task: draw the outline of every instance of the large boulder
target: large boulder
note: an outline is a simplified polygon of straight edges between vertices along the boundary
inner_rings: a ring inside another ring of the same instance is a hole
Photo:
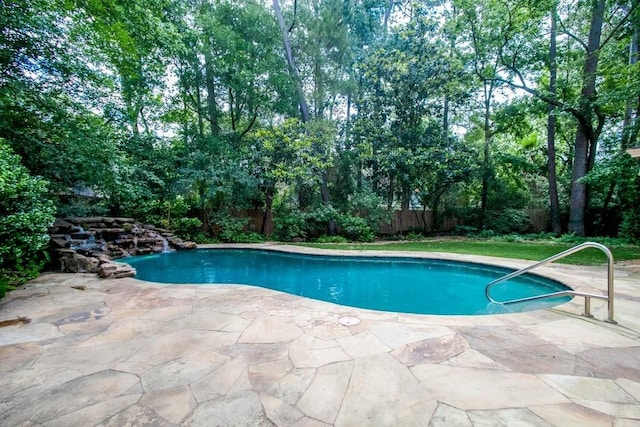
[[[79,273],[97,273],[100,262],[98,258],[84,256],[70,249],[63,249],[58,251],[60,262],[62,272]]]
[[[105,262],[100,265],[97,272],[100,277],[106,279],[116,279],[129,277],[133,277],[136,275],[136,271],[133,267],[128,264],[116,262]]]

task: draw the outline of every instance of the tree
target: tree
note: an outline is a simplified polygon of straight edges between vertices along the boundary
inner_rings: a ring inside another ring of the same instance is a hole
[[[294,58],[289,35],[289,31],[286,27],[280,5],[278,0],[273,0],[273,7],[280,30],[285,51],[285,55],[289,69],[296,84],[298,95],[298,102],[302,119],[304,123],[310,123],[310,118],[309,108],[302,85],[302,81],[297,68],[296,62]],[[330,197],[328,185],[328,179],[326,169],[320,172],[321,177],[320,186],[322,201],[324,205],[330,206]],[[332,219],[329,223],[329,235],[336,235],[337,231],[335,222]]]
[[[429,192],[429,204],[438,203],[447,186],[445,182],[453,183],[461,180],[465,173],[452,172],[457,168],[466,169],[469,165],[463,160],[459,166],[456,160],[444,162],[440,154],[451,153],[451,159],[464,157],[456,139],[443,129],[444,100],[458,98],[460,85],[456,85],[462,78],[456,59],[447,54],[449,47],[445,40],[437,37],[438,23],[426,8],[417,8],[406,26],[391,31],[387,38],[372,50],[359,66],[362,95],[358,102],[358,114],[353,130],[357,146],[372,171],[373,187],[378,191],[386,181],[388,208],[392,207],[396,192],[400,195],[401,207],[407,209],[414,190],[418,188]],[[439,168],[448,169],[445,173]]]
[[[6,289],[20,284],[36,276],[44,265],[46,259],[43,253],[49,241],[47,231],[53,222],[55,209],[53,203],[48,197],[48,183],[42,178],[31,176],[26,168],[21,164],[19,156],[13,153],[5,141],[0,138],[0,298],[4,296]]]
[[[575,138],[573,144],[573,168],[571,189],[569,231],[581,235],[585,235],[585,215],[589,202],[588,187],[582,180],[592,168],[596,160],[599,138],[604,128],[608,114],[603,105],[607,97],[598,91],[599,60],[602,52],[621,30],[631,14],[639,5],[635,1],[627,11],[622,11],[614,7],[611,11],[611,18],[608,22],[606,37],[601,41],[602,37],[606,4],[603,0],[591,1],[588,13],[590,23],[583,42],[580,36],[581,27],[577,27],[575,35],[568,26],[575,20],[577,25],[582,22],[581,8],[571,9],[568,16],[562,24],[562,33],[569,41],[579,45],[583,49],[582,62],[582,73],[578,89],[574,91],[574,96],[565,96],[572,93],[568,89],[555,96],[544,88],[540,89],[535,86],[540,81],[529,79],[545,68],[537,58],[540,49],[536,48],[527,48],[522,40],[535,40],[536,36],[523,37],[524,34],[542,30],[542,25],[532,25],[532,20],[506,20],[518,24],[512,27],[510,32],[502,32],[493,38],[494,42],[504,46],[503,53],[499,56],[502,73],[494,74],[493,79],[509,85],[515,89],[523,90],[556,107],[571,114],[577,122]],[[514,12],[523,11],[527,14],[531,11],[539,11],[533,16],[538,20],[542,13],[548,14],[548,5],[542,2],[536,6],[513,2],[504,5],[514,7],[503,15],[509,18],[523,15]],[[563,86],[567,89],[572,82],[564,81]]]
[[[505,77],[505,73],[509,74],[510,66],[518,63],[522,51],[536,51],[535,40],[539,39],[539,20],[546,6],[545,2],[517,1],[500,2],[491,0],[477,1],[453,1],[459,13],[460,25],[458,29],[468,34],[469,65],[473,73],[481,84],[481,93],[479,97],[482,105],[483,129],[483,162],[481,204],[481,226],[488,207],[489,186],[492,179],[491,160],[491,147],[495,136],[492,123],[492,108],[495,102],[494,98],[499,88],[509,81]]]
[[[556,165],[555,133],[556,129],[556,106],[552,104],[548,104],[547,137],[548,175],[549,197],[550,206],[551,228],[554,233],[561,234],[562,230],[560,207],[558,196]],[[550,32],[549,55],[549,92],[552,97],[557,97],[557,23],[557,12],[554,6],[550,14]]]

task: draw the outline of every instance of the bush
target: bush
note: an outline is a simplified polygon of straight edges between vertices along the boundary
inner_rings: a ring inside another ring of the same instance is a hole
[[[620,236],[632,242],[640,242],[640,210],[631,210],[623,213],[623,219],[622,223],[620,227]]]
[[[308,212],[304,215],[306,220],[305,223],[305,228],[308,236],[319,236],[328,233],[328,225],[330,221],[334,221],[338,225],[342,215],[334,208],[332,206],[323,204]]]
[[[0,297],[4,296],[6,290],[18,285],[38,275],[45,263],[46,257],[45,249],[49,241],[48,228],[54,221],[55,208],[52,201],[48,199],[48,182],[38,177],[31,176],[28,171],[21,163],[20,157],[14,154],[10,148],[0,138]]]
[[[58,203],[57,216],[62,217],[78,217],[101,216],[109,215],[109,208],[103,200],[89,199],[85,199],[78,197],[73,197]]]
[[[202,240],[203,236],[202,223],[198,218],[180,217],[182,218],[174,219],[169,225],[170,227],[175,234],[182,239],[195,241]]]
[[[411,231],[405,235],[404,237],[406,240],[415,241],[423,240],[424,236],[421,232]]]
[[[485,229],[493,231],[496,234],[506,234],[516,232],[524,232],[531,225],[528,217],[522,210],[508,209],[487,212],[485,220]]]
[[[457,225],[451,234],[458,236],[463,236],[474,235],[478,233],[478,228],[474,226],[464,225]]]
[[[215,214],[212,219],[217,230],[217,235],[223,242],[238,243],[243,242],[245,233],[244,230],[249,219],[243,218],[237,218],[232,216],[227,212],[222,211]]]
[[[225,233],[220,236],[223,241],[229,243],[259,243],[264,242],[264,236],[258,233],[252,232],[242,232],[238,233]]]
[[[283,241],[290,241],[295,238],[306,238],[306,215],[303,213],[296,210],[291,211],[284,209],[274,209],[273,224],[274,228],[273,237],[278,240]]]
[[[366,220],[363,218],[345,215],[340,219],[339,223],[341,230],[341,234],[348,239],[353,241],[370,242],[374,240],[374,235]]]
[[[324,235],[319,237],[314,241],[317,243],[348,243],[348,241],[345,237],[341,236],[328,236]]]
[[[363,218],[366,222],[371,230],[375,231],[379,230],[381,225],[389,223],[393,217],[393,211],[389,210],[385,207],[385,203],[384,199],[372,192],[361,192],[353,195],[350,201],[349,214]]]
[[[461,225],[457,226],[456,229],[460,235],[473,233],[478,231],[480,226],[481,211],[477,208],[450,208],[445,210],[444,216],[448,216],[457,217]]]

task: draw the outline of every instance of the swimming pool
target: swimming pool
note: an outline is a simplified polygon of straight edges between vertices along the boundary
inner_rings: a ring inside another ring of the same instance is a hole
[[[522,304],[505,306],[490,303],[484,294],[485,286],[493,280],[514,270],[480,264],[416,258],[310,255],[267,250],[245,249],[198,249],[194,250],[130,257],[126,261],[137,269],[137,278],[151,282],[186,284],[242,284],[253,285],[347,306],[404,313],[450,315],[479,315],[547,308],[568,301],[571,297],[562,297]],[[526,274],[498,285],[491,292],[497,300],[508,300],[570,289],[557,281],[530,274]]]

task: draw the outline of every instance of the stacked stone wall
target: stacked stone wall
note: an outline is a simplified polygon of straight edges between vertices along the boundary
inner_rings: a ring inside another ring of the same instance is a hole
[[[71,217],[57,219],[49,230],[51,238],[50,245],[53,255],[53,264],[60,272],[79,272],[96,273],[105,278],[133,277],[136,273],[134,268],[125,263],[112,261],[116,259],[125,259],[129,256],[196,248],[196,243],[184,241],[168,230],[141,223],[132,218],[112,217]]]

